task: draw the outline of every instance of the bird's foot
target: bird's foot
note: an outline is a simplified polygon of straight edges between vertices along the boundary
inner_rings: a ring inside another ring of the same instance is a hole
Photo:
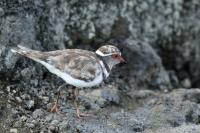
[[[55,113],[61,115],[65,114],[59,110],[58,103],[56,101],[53,107],[52,107],[50,112]]]
[[[91,113],[84,113],[79,111],[81,110],[77,109],[76,112],[77,117],[80,118],[86,117],[95,116]]]
[[[63,113],[60,111],[59,112],[58,101],[60,97],[61,89],[64,89],[62,88],[66,86],[66,83],[62,84],[64,85],[59,86],[58,91],[58,93],[56,101],[54,105],[51,109],[51,112],[54,113],[61,114],[65,114]]]

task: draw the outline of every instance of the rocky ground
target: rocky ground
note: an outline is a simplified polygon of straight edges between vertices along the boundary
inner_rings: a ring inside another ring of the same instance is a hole
[[[199,124],[200,107],[199,102],[200,89],[176,89],[169,93],[163,93],[150,90],[140,90],[131,92],[127,97],[122,91],[120,94],[122,98],[116,94],[111,85],[108,90],[104,88],[103,90],[94,90],[91,92],[85,93],[81,92],[82,96],[86,96],[82,107],[82,111],[94,111],[92,116],[80,119],[75,116],[75,109],[71,100],[64,95],[62,97],[62,102],[60,102],[60,108],[63,113],[62,115],[54,114],[49,112],[51,99],[52,90],[46,91],[46,95],[34,97],[34,93],[30,94],[25,93],[19,97],[15,94],[24,91],[15,90],[16,87],[7,88],[9,97],[7,102],[6,98],[2,99],[1,111],[1,119],[3,123],[1,123],[1,132],[16,132],[14,131],[22,132],[61,132],[65,133],[72,132],[72,133],[76,132],[89,133],[95,132],[100,133],[104,132],[113,133],[119,132],[120,133],[132,133],[136,132],[151,133],[169,132],[174,133],[179,133],[188,132],[197,133],[200,131]],[[102,95],[104,90],[111,93],[106,93],[109,97]],[[100,95],[99,91],[103,92]]]
[[[94,1],[90,0],[44,0],[1,0],[0,3],[0,113],[0,132],[10,133],[47,133],[120,133],[133,133],[137,132],[146,133],[199,133],[200,113],[200,69],[200,47],[199,43],[200,23],[200,2],[193,0],[188,1],[184,0],[164,0],[160,1],[150,0],[122,0],[110,1],[98,0]],[[59,102],[62,115],[54,114],[49,111],[57,95],[57,88],[64,83],[61,79],[50,73],[41,65],[31,60],[11,52],[10,48],[21,45],[34,49],[44,51],[68,48],[81,48],[94,51],[105,42],[112,42],[119,47],[128,64],[118,65],[107,80],[99,86],[92,88],[85,88],[80,91],[81,111],[92,113],[93,116],[80,119],[76,118],[73,97],[73,87],[68,84],[62,92],[61,100]]]

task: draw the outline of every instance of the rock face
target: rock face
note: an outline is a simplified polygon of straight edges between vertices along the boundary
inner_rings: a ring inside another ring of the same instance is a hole
[[[199,125],[199,87],[200,73],[199,69],[200,65],[199,39],[200,27],[199,22],[200,2],[193,0],[188,1],[184,0],[165,0],[161,1],[149,0],[140,1],[126,0],[107,1],[101,0],[67,0],[0,0],[0,65],[0,113],[1,117],[0,128],[0,132],[66,132],[81,132],[85,133],[96,132],[123,133],[141,132],[145,133],[156,132],[191,132],[196,133],[200,132]],[[44,51],[68,48],[80,48],[93,50],[100,46],[102,42],[114,42],[120,49],[128,62],[126,65],[120,65],[115,68],[109,78],[101,86],[90,89],[88,88],[80,91],[81,111],[92,111],[96,112],[95,117],[82,120],[76,119],[72,95],[73,87],[67,85],[62,94],[60,104],[60,109],[64,112],[65,116],[60,116],[49,112],[56,95],[56,91],[59,85],[63,83],[61,79],[50,73],[41,65],[24,57],[11,53],[10,48],[20,44],[33,49]],[[177,89],[183,86],[185,89]],[[186,89],[195,87],[198,89]]]
[[[122,50],[123,57],[124,56],[127,61],[127,65],[123,65],[122,68],[118,68],[120,69],[118,73],[120,73],[121,77],[124,77],[124,81],[132,87],[130,88],[137,88],[142,89],[140,88],[157,89],[166,90],[170,89],[171,86],[169,77],[162,64],[161,58],[160,58],[152,47],[148,44],[144,42],[131,40],[132,39],[127,39],[123,40],[123,38],[119,43],[118,47]]]

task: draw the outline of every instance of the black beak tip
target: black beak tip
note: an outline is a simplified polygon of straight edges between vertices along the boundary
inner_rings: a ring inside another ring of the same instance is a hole
[[[124,60],[120,62],[123,64],[127,64],[127,62],[128,61]]]

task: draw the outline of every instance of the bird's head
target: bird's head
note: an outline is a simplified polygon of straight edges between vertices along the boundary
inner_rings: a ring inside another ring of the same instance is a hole
[[[120,50],[116,47],[112,45],[106,45],[102,46],[98,49],[96,50],[96,54],[102,58],[107,63],[110,68],[110,69],[115,65],[120,63],[124,63],[126,62],[121,55],[121,54]]]

